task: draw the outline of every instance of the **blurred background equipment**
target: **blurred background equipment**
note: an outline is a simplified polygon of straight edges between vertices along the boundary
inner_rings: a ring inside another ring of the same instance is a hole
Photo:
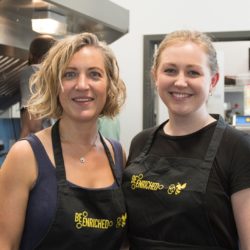
[[[100,0],[47,0],[0,0],[0,28],[1,32],[0,43],[0,110],[4,110],[17,102],[19,97],[18,84],[18,78],[20,70],[27,64],[28,51],[29,45],[33,38],[39,34],[33,30],[37,22],[42,28],[41,33],[52,34],[51,30],[47,30],[42,27],[42,22],[44,21],[53,23],[46,24],[47,28],[51,28],[54,23],[58,24],[54,34],[59,39],[64,36],[76,33],[85,32],[92,32],[96,34],[100,40],[104,40],[108,43],[115,41],[128,32],[129,18],[129,11],[110,1],[106,0],[98,1]],[[105,9],[109,11],[113,15],[106,15]],[[35,30],[38,31],[37,25]]]
[[[34,37],[40,34],[52,34],[55,38],[59,39],[72,34],[84,32],[92,32],[97,35],[100,40],[104,40],[109,44],[115,41],[128,32],[129,22],[129,11],[126,9],[108,0],[27,0],[0,0],[0,28],[1,32],[0,41],[0,130],[0,154],[5,155],[13,141],[19,138],[19,128],[16,123],[20,124],[20,112],[19,108],[20,94],[19,83],[20,73],[27,64],[29,46]]]

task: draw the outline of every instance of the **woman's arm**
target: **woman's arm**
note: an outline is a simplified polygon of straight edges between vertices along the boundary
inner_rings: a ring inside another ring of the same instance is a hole
[[[35,158],[34,157],[33,152],[28,142],[23,140],[24,141],[19,141],[12,146],[0,170],[0,250],[18,250],[22,234],[25,219],[26,209],[30,191],[34,185],[37,175]]]
[[[240,249],[243,250],[250,250],[250,188],[248,188],[237,192],[233,194],[231,198],[234,215],[238,232],[240,243]]]

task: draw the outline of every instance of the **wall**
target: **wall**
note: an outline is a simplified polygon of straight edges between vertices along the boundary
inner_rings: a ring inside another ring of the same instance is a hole
[[[183,28],[200,30],[205,32],[226,31],[245,31],[250,29],[250,20],[249,15],[250,5],[250,1],[246,0],[231,1],[225,0],[212,0],[208,1],[190,0],[189,1],[179,0],[172,1],[166,0],[146,0],[142,1],[126,0],[111,0],[114,2],[130,10],[130,32],[110,45],[117,56],[121,70],[121,74],[127,86],[127,94],[128,96],[126,104],[123,109],[120,117],[121,123],[121,140],[127,151],[132,137],[142,129],[142,97],[143,93],[142,89],[143,83],[143,35],[152,34],[161,34],[168,33],[174,30]]]
[[[224,60],[225,66],[224,64],[225,71],[225,75],[230,76],[234,76],[243,74],[243,75],[249,72],[249,55],[250,41],[237,41],[233,42],[215,42],[214,45],[217,50],[222,50],[224,53]]]
[[[160,34],[168,33],[176,29],[182,29],[184,28],[200,30],[205,32],[222,31],[242,31],[250,29],[250,20],[249,15],[250,5],[250,1],[240,0],[236,1],[220,0],[221,1],[213,0],[207,1],[191,0],[187,1],[179,0],[172,1],[166,0],[156,0],[152,1],[148,0],[143,1],[123,0],[111,0],[114,2],[130,10],[130,30],[128,34],[111,44],[111,46],[117,56],[118,61],[121,69],[121,74],[127,86],[127,101],[123,109],[120,117],[121,121],[121,140],[127,151],[129,147],[132,137],[142,129],[142,109],[143,79],[143,35]]]

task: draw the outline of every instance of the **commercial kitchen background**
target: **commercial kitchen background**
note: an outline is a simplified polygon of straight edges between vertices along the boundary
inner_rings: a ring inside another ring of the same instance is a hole
[[[127,99],[120,115],[121,133],[121,142],[125,147],[128,153],[130,143],[133,136],[143,129],[143,86],[145,79],[145,74],[151,75],[145,67],[145,61],[151,62],[151,58],[145,58],[145,51],[144,42],[145,36],[154,35],[163,35],[177,29],[193,29],[205,32],[243,32],[250,33],[250,0],[212,0],[208,1],[192,0],[187,1],[183,0],[177,0],[173,1],[167,0],[112,0],[111,2],[123,7],[129,11],[129,28],[127,33],[116,40],[110,43],[110,45],[117,57],[121,72],[121,75],[127,86]],[[212,110],[214,106],[224,111],[224,82],[223,75],[242,76],[248,80],[249,68],[249,59],[250,37],[248,41],[240,42],[221,43],[215,44],[218,51],[222,76],[221,81],[221,85],[214,97],[215,104],[210,104]],[[159,101],[156,120],[158,123],[168,117]],[[113,15],[109,9],[101,9],[102,15]],[[95,0],[95,6],[92,8],[100,8]],[[70,0],[61,0],[61,2],[70,2]],[[80,5],[82,0],[79,0]]]
[[[129,33],[125,35],[110,45],[118,58],[122,76],[127,86],[127,93],[128,97],[124,108],[120,116],[121,124],[121,140],[124,145],[128,149],[132,137],[143,128],[143,73],[144,54],[143,43],[144,35],[165,34],[177,29],[194,29],[206,32],[248,31],[250,30],[250,1],[246,0],[232,1],[234,0],[213,0],[207,1],[191,0],[187,1],[183,0],[177,0],[173,1],[167,0],[146,0],[142,1],[126,0],[114,0],[112,1],[128,9],[130,13]],[[224,61],[225,62],[224,69],[229,71],[224,73],[232,75],[249,73],[248,62],[248,49],[250,46],[250,41],[242,43],[240,42],[231,43],[225,47],[218,44],[219,50],[224,49],[227,56]]]

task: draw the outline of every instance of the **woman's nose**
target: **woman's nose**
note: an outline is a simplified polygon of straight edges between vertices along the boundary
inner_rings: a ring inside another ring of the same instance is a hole
[[[187,79],[184,73],[180,73],[176,76],[175,85],[178,86],[183,86],[183,87],[187,86]]]
[[[77,80],[76,87],[76,89],[88,89],[89,87],[88,79],[84,74],[80,74]]]

